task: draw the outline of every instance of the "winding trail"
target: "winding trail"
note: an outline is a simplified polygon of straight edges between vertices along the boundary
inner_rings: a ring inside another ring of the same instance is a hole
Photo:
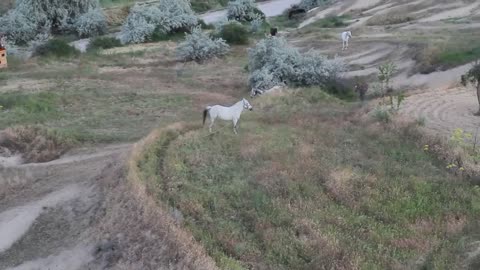
[[[93,269],[106,263],[97,258],[93,248],[96,244],[98,234],[94,229],[101,223],[105,207],[107,190],[102,187],[103,178],[113,169],[112,164],[122,164],[130,148],[129,144],[113,147],[108,147],[95,150],[81,151],[74,155],[65,157],[48,163],[38,164],[28,164],[5,167],[0,167],[0,188],[11,190],[0,197],[2,203],[0,207],[0,269],[23,270],[32,269]]]

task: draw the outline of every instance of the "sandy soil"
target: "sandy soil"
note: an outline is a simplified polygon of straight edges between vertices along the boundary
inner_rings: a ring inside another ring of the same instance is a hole
[[[460,7],[461,8],[452,9],[447,11],[441,12],[432,16],[419,20],[419,22],[427,22],[438,21],[447,19],[451,18],[455,18],[468,16],[476,9],[480,6],[480,2],[479,2],[468,5]]]
[[[457,88],[445,90],[434,89],[430,91],[410,96],[406,100],[401,109],[402,114],[412,119],[424,118],[426,126],[435,133],[446,137],[451,136],[453,129],[460,128],[475,135],[476,130],[480,127],[480,117],[473,115],[478,109],[478,103],[473,89]]]
[[[105,263],[101,261],[96,261],[93,248],[97,240],[89,233],[101,219],[102,204],[105,197],[105,192],[100,186],[104,169],[111,162],[122,162],[122,157],[128,152],[129,146],[123,145],[118,147],[110,147],[89,152],[80,153],[47,163],[41,164],[12,165],[8,167],[0,167],[2,189],[9,188],[15,193],[4,194],[0,208],[0,269],[84,269],[89,264],[94,267]]]

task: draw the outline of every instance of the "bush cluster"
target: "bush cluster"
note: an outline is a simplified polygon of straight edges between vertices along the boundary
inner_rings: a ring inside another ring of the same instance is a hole
[[[6,34],[9,40],[17,44],[21,45],[33,40],[38,33],[43,32],[66,33],[77,32],[83,36],[95,35],[105,30],[106,20],[101,11],[98,0],[57,0],[53,1],[37,0],[16,0],[16,7],[0,18],[0,31]]]
[[[141,43],[149,40],[155,32],[160,33],[170,33],[183,30],[184,31],[190,29],[198,24],[198,20],[191,8],[189,1],[185,0],[178,0],[174,1],[168,0],[160,0],[158,3],[152,6],[143,6],[137,5],[132,8],[127,19],[122,28],[120,39],[123,43]]]
[[[229,51],[229,46],[224,40],[219,38],[213,39],[206,33],[202,31],[200,27],[197,27],[193,29],[191,34],[187,34],[185,39],[186,40],[179,44],[176,52],[178,60],[183,61],[191,61],[202,62],[209,59],[216,57],[220,57],[226,55]]]
[[[235,0],[230,2],[229,2],[227,10],[227,16],[228,20],[234,20],[242,22],[248,21],[249,22],[253,20],[259,16],[264,20],[265,16],[263,12],[258,9],[256,5],[254,0]]]
[[[259,41],[254,48],[249,49],[249,65],[248,69],[250,73],[249,80],[251,86],[256,89],[266,90],[274,86],[286,83],[301,86],[323,85],[335,79],[344,70],[345,66],[343,62],[335,59],[328,59],[317,52],[312,51],[302,54],[295,48],[289,47],[285,39],[276,37],[270,37]]]

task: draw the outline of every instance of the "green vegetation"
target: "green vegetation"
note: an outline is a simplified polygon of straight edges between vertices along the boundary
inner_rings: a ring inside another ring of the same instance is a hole
[[[219,37],[223,39],[229,44],[241,45],[248,44],[249,40],[249,35],[250,35],[246,27],[239,23],[235,22],[231,22],[226,24],[222,26],[221,30],[217,37]]]
[[[366,24],[370,26],[387,25],[393,25],[397,24],[406,23],[415,20],[415,17],[404,15],[401,13],[399,14],[388,14],[378,15],[374,16],[368,20],[367,20]]]
[[[107,7],[105,8],[113,7],[124,6],[133,5],[134,3],[142,1],[143,0],[99,0],[100,3],[102,7]]]
[[[261,114],[245,114],[240,125],[240,136],[234,136],[229,128],[220,130],[218,134],[208,135],[207,131],[190,131],[171,143],[157,143],[139,164],[149,185],[155,188],[158,198],[183,214],[184,224],[203,245],[222,269],[268,268],[273,269],[312,269],[321,265],[328,269],[389,269],[401,265],[410,269],[422,255],[425,259],[424,266],[430,269],[454,269],[463,263],[460,253],[465,252],[464,240],[479,233],[474,219],[480,214],[480,190],[454,178],[418,144],[416,126],[390,128],[353,119],[344,125],[340,119],[349,118],[351,109],[317,88],[308,88],[289,94],[257,100],[254,106]]]
[[[97,37],[90,42],[88,50],[108,49],[109,49],[122,46],[121,42],[117,39],[112,37]]]
[[[475,60],[480,59],[480,44],[473,44],[467,48],[450,48],[440,53],[437,57],[436,61],[446,68],[454,67],[462,64],[470,62]]]
[[[37,47],[35,50],[35,54],[38,56],[55,57],[71,57],[78,56],[80,52],[73,47],[68,44],[67,42],[62,39],[51,39],[46,43]]]
[[[280,29],[287,28],[297,28],[300,24],[302,20],[300,19],[288,19],[288,15],[283,14],[278,16],[268,18],[268,21],[272,26],[277,27]]]
[[[416,55],[415,59],[418,63],[418,71],[425,74],[440,70],[445,70],[480,59],[480,45],[473,41],[459,39],[451,39],[453,40],[445,44],[446,43],[433,44],[425,45]]]
[[[350,18],[347,16],[327,16],[327,17],[317,21],[313,23],[313,27],[326,28],[332,28],[345,27],[349,25],[346,21]]]
[[[192,8],[195,12],[199,12],[199,13],[208,11],[214,9],[225,7],[227,6],[228,2],[228,0],[192,0],[191,2]]]

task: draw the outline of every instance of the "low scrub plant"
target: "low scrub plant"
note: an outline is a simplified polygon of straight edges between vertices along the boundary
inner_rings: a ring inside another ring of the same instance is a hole
[[[207,33],[203,32],[199,26],[193,29],[191,34],[186,34],[185,42],[184,41],[178,45],[176,53],[178,61],[195,61],[200,63],[212,58],[225,56],[229,51],[229,46],[223,39],[219,38],[214,38],[210,37]]]
[[[249,80],[250,84],[253,88],[264,90],[268,89],[274,86],[286,83],[301,86],[306,86],[323,85],[330,81],[335,80],[345,67],[344,63],[336,59],[329,59],[317,52],[312,51],[302,54],[295,48],[290,47],[285,39],[276,37],[271,37],[259,41],[254,48],[249,49],[249,65],[248,69],[250,72]]]
[[[330,1],[328,0],[302,0],[298,6],[303,9],[309,10],[320,6],[328,3]]]
[[[220,32],[216,35],[226,41],[229,44],[248,44],[249,38],[249,33],[246,27],[236,21],[231,21],[222,26]]]
[[[402,14],[382,14],[384,15],[380,15],[374,16],[368,20],[367,20],[366,24],[371,26],[382,25],[392,25],[404,23],[409,22],[415,20],[415,18],[411,16],[409,16]]]
[[[347,17],[345,16],[327,16],[327,17],[318,21],[314,23],[314,26],[324,28],[333,28],[344,27],[348,26],[348,23],[346,21]]]
[[[122,43],[117,38],[111,37],[97,37],[90,42],[88,50],[107,49],[118,47],[122,46]]]
[[[199,13],[208,11],[209,10],[219,7],[225,7],[229,2],[229,0],[192,0],[191,2],[192,8],[194,11]]]
[[[190,29],[198,24],[198,20],[193,11],[188,1],[184,0],[173,1],[167,0],[160,0],[158,3],[152,6],[143,6],[137,5],[132,8],[128,17],[122,28],[120,36],[122,43],[141,43],[149,40],[156,31],[167,34],[181,30]]]
[[[45,56],[66,57],[71,57],[75,56],[79,54],[78,50],[71,46],[65,41],[61,39],[52,39],[42,45],[37,46],[35,50],[35,55],[40,56]]]

